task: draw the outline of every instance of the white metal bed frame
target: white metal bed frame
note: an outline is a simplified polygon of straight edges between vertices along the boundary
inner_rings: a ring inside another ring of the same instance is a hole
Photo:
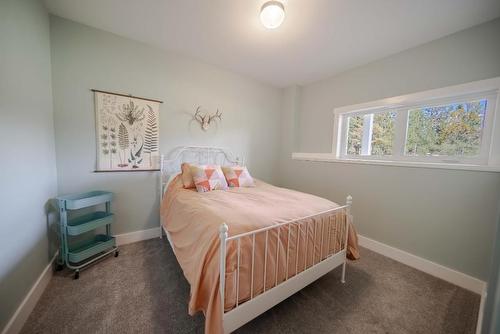
[[[345,277],[347,257],[347,241],[349,229],[349,222],[352,218],[351,214],[352,196],[347,196],[346,205],[290,221],[232,236],[228,236],[228,226],[222,222],[219,229],[220,247],[220,293],[222,309],[222,320],[224,333],[230,333],[318,279],[342,264],[341,282],[345,284]],[[161,189],[160,202],[168,184],[180,171],[181,162],[204,164],[233,165],[240,164],[241,160],[235,157],[226,149],[213,147],[183,146],[173,151],[169,158],[161,157]],[[254,297],[254,275],[255,239],[257,234],[265,233],[264,279],[266,277],[267,263],[267,258],[275,255],[268,252],[269,232],[275,230],[277,234],[276,261],[276,277],[274,286],[266,289],[266,282],[262,292]],[[228,311],[224,309],[225,300],[226,250],[229,242],[237,242],[236,290],[235,307]],[[250,300],[241,302],[239,298],[241,241],[244,237],[252,239]],[[285,280],[280,282],[278,278],[279,262],[279,252],[282,245],[280,234],[282,230],[289,231],[286,246],[286,261]],[[290,266],[289,259],[290,233],[295,227],[297,232],[295,275],[288,276]],[[298,259],[302,231],[304,231],[305,248],[304,265],[299,272]],[[333,224],[330,218],[325,229],[323,220],[311,218],[338,215],[342,217],[337,224]],[[311,243],[314,250],[319,247],[320,255],[316,262],[316,253],[312,252],[312,265],[308,266],[307,250]],[[313,224],[314,236],[313,241],[309,242],[307,225]],[[160,222],[162,229],[165,233],[175,253],[175,249],[168,232]],[[318,245],[316,234],[317,228],[321,229],[320,245]],[[326,254],[323,254],[323,243],[328,242]],[[332,250],[330,242],[333,235],[334,243]],[[337,247],[337,240],[341,241]]]

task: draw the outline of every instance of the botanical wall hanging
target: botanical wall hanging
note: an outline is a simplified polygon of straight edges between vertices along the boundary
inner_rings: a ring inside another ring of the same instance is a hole
[[[97,146],[97,171],[126,171],[157,170],[159,166],[159,108],[161,101],[102,91],[94,90],[95,103]]]

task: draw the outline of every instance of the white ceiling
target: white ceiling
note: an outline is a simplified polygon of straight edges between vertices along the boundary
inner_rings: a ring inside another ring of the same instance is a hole
[[[177,52],[226,69],[245,74],[280,87],[311,82],[384,57],[487,21],[500,16],[500,1],[496,0],[284,0],[286,15],[283,25],[274,30],[266,30],[259,22],[259,8],[266,0],[44,0],[50,13],[123,36]]]

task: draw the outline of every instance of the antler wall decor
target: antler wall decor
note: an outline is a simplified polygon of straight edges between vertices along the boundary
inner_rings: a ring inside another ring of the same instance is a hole
[[[206,113],[202,115],[201,112],[201,106],[198,106],[194,115],[193,116],[194,119],[200,123],[202,129],[205,131],[208,129],[212,121],[218,120],[222,121],[222,113],[217,109],[216,113],[211,115],[207,113]]]

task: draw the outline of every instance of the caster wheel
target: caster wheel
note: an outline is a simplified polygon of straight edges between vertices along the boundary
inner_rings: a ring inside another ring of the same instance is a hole
[[[79,279],[79,271],[75,271],[74,275],[74,279],[76,280]]]
[[[119,256],[119,251],[117,251],[119,250],[115,251],[114,256],[115,258]]]
[[[56,267],[56,271],[62,271],[64,268],[65,267],[61,264],[57,264]]]

